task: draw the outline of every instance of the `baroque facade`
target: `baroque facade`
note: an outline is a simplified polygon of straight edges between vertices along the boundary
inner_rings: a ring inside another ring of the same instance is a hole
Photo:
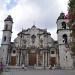
[[[21,66],[23,64],[26,66],[35,66],[33,65],[40,66],[44,66],[48,67],[50,65],[54,66],[54,65],[58,64],[58,54],[57,41],[53,41],[55,40],[52,38],[50,33],[49,32],[48,33],[46,29],[42,29],[38,28],[34,25],[30,28],[26,29],[26,30],[24,29],[19,33],[18,34],[14,41],[15,42],[11,42],[11,35],[12,31],[13,19],[12,20],[11,16],[9,16],[4,20],[5,26],[3,32],[2,46],[3,54],[2,52],[3,56],[4,59],[3,60],[4,64],[12,65],[16,65]]]
[[[18,34],[17,38],[15,39],[13,45],[11,53],[11,57],[9,61],[9,63],[13,64],[11,65],[17,65],[15,64],[20,65],[22,65],[23,64],[27,66],[34,66],[32,65],[41,66],[46,66],[46,67],[50,65],[50,63],[53,67],[53,65],[58,63],[58,57],[57,48],[52,45],[56,44],[54,40],[51,38],[51,34],[49,32],[48,33],[46,29],[41,29],[37,28],[34,24],[32,27],[26,30],[23,30],[19,33]],[[15,63],[14,61],[15,59]]]
[[[70,37],[71,30],[67,26],[68,19],[66,19],[64,13],[61,13],[57,20],[57,33],[58,41],[56,41],[52,38],[50,33],[46,30],[48,29],[42,29],[38,28],[34,25],[30,28],[26,29],[22,29],[22,31],[18,33],[17,37],[14,40],[14,42],[11,42],[11,36],[12,32],[13,20],[10,15],[4,20],[4,26],[3,35],[1,47],[1,51],[0,51],[2,55],[1,55],[3,59],[3,63],[6,64],[14,66],[21,66],[23,64],[26,66],[34,66],[34,65],[38,67],[49,67],[51,64],[51,66],[58,65],[63,68],[63,67],[70,68],[68,67],[73,67],[73,62],[71,56],[71,52],[69,46],[69,42],[71,38]]]

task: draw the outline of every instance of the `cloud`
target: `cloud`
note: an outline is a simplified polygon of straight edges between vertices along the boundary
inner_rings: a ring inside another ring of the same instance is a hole
[[[12,16],[14,21],[13,28],[12,40],[18,35],[16,34],[22,30],[22,28],[30,28],[34,23],[35,21],[36,26],[42,28],[46,28],[49,30],[47,31],[54,32],[55,36],[52,35],[53,38],[56,39],[57,39],[56,32],[56,25],[57,27],[56,22],[57,18],[59,15],[61,11],[62,11],[66,12],[67,10],[67,6],[66,8],[67,4],[67,1],[69,0],[42,0],[44,1],[40,0],[0,0],[0,15],[1,19],[0,17],[1,24],[0,22],[1,28],[0,30],[4,29],[3,28],[3,21],[7,16],[9,14]],[[1,34],[3,32],[0,32],[0,36]]]
[[[54,6],[50,5],[50,7],[48,3],[50,2],[46,3],[45,2],[46,0],[44,0],[44,3],[43,4],[40,0],[36,1],[38,0],[35,0],[35,2],[32,0],[31,1],[30,3],[30,0],[27,1],[29,2],[24,1],[27,3],[25,4],[26,3],[22,3],[23,0],[21,2],[19,5],[17,5],[13,10],[12,8],[12,13],[11,13],[14,17],[14,21],[18,20],[18,21],[14,23],[18,23],[17,22],[20,24],[19,22],[21,22],[21,24],[25,24],[27,25],[26,28],[29,24],[29,26],[33,24],[34,20],[36,24],[39,25],[43,25],[47,24],[45,25],[53,27],[51,25],[53,24],[51,23],[54,18],[55,17],[58,15],[54,16],[52,16],[56,14],[55,13],[59,12],[56,7],[57,4],[53,3],[55,2],[51,3],[55,5]],[[53,21],[56,23],[56,20]],[[38,4],[41,3],[40,5]],[[48,1],[50,0],[47,0]],[[13,11],[14,10],[16,11]]]
[[[17,5],[17,1],[15,0],[6,0],[6,6],[7,10],[9,10]]]

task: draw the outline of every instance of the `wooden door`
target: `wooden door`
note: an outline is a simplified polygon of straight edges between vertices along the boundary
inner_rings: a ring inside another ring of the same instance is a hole
[[[50,60],[51,67],[52,66],[56,65],[56,57],[51,57]]]
[[[16,65],[16,56],[11,56],[11,65],[14,65],[12,66]]]
[[[36,64],[36,53],[30,53],[29,56],[29,65],[32,66]]]

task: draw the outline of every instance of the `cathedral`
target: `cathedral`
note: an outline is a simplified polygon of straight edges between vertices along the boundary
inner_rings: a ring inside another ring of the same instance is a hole
[[[73,66],[73,61],[71,57],[71,51],[69,47],[69,44],[71,39],[70,35],[71,31],[67,25],[68,21],[69,20],[65,17],[64,13],[61,13],[57,20],[57,36],[58,40],[56,41],[51,37],[51,33],[46,30],[48,29],[44,29],[38,28],[34,25],[30,28],[26,29],[21,29],[23,30],[19,32],[13,42],[11,42],[12,28],[13,24],[13,20],[11,16],[9,14],[8,16],[4,21],[4,27],[1,46],[0,53],[0,55],[2,58],[3,63],[9,66],[11,65],[14,66],[22,66],[23,63],[26,66],[31,66],[42,67],[46,67],[44,68],[51,66],[49,65],[54,66],[54,65],[58,66],[58,65],[63,68],[72,68]]]

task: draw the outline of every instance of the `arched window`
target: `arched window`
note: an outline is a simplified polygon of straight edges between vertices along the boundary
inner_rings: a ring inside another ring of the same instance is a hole
[[[6,41],[6,36],[4,36],[4,41]]]
[[[16,52],[14,49],[13,51],[14,55]]]
[[[67,35],[65,33],[63,36],[63,42],[66,43],[67,43]]]
[[[65,29],[66,29],[66,23],[64,22],[62,22],[62,28]]]
[[[32,43],[36,42],[35,41],[36,36],[34,35],[31,36],[32,40]]]
[[[55,54],[55,51],[51,51],[51,54]]]

